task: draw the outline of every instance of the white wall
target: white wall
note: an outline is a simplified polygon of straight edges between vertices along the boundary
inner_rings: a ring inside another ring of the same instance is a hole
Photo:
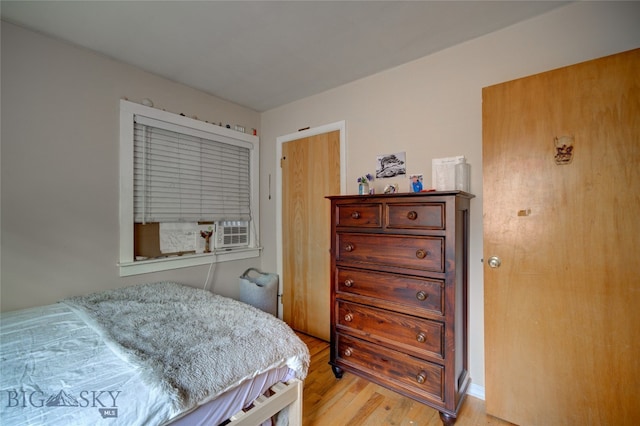
[[[407,173],[424,173],[426,187],[431,183],[431,159],[464,154],[471,165],[472,175],[471,191],[477,196],[471,201],[470,342],[470,372],[473,382],[482,388],[484,384],[482,229],[482,130],[481,99],[483,87],[618,52],[640,47],[640,3],[602,2],[578,2],[550,12],[544,15],[387,71],[263,113],[261,117],[263,194],[261,204],[263,245],[273,248],[276,238],[275,197],[268,201],[265,175],[276,175],[276,138],[309,126],[313,127],[342,120],[346,120],[348,193],[357,193],[356,177],[374,171],[376,155],[406,151]],[[263,270],[276,270],[276,251],[266,250],[262,258]],[[392,180],[376,182],[378,192],[388,182],[398,181],[401,191],[408,191],[408,180]]]
[[[208,266],[181,269],[169,272],[119,278],[117,265],[119,244],[118,221],[119,195],[119,101],[123,96],[136,103],[148,97],[160,108],[209,121],[243,125],[247,128],[259,128],[259,114],[250,110],[93,53],[23,29],[2,21],[1,54],[1,93],[2,109],[1,150],[2,241],[1,286],[2,311],[55,302],[64,297],[156,280],[174,280],[197,286],[204,285]],[[260,266],[257,258],[245,261],[220,263],[215,271],[218,293],[237,297],[239,276],[248,266]]]

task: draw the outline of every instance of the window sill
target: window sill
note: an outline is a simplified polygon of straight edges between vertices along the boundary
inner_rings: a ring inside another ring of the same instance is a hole
[[[132,262],[122,262],[118,264],[120,270],[119,274],[121,277],[147,273],[163,271],[181,268],[210,264],[213,256],[213,261],[217,263],[221,262],[239,260],[258,257],[262,248],[226,249],[216,250],[214,253],[196,254],[138,261]]]

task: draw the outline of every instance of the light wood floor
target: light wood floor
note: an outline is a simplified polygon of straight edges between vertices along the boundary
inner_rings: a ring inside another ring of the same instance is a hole
[[[437,410],[376,385],[349,373],[345,373],[342,379],[336,379],[329,365],[329,343],[301,333],[297,333],[309,348],[311,355],[311,365],[304,385],[303,426],[340,426],[345,425],[354,426],[363,425],[442,426]],[[473,397],[467,396],[459,413],[456,426],[472,426],[487,425],[506,426],[511,424],[486,414],[484,401]]]

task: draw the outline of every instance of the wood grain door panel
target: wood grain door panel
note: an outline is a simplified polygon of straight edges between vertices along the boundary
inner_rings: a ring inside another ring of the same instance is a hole
[[[640,424],[637,384],[640,373],[640,311],[635,302],[640,294],[640,271],[637,267],[640,239],[640,50],[636,50],[490,87],[483,89],[484,284],[485,302],[486,412],[520,425]],[[496,255],[503,261],[499,268],[490,268],[485,260]],[[572,154],[570,163],[557,164],[559,152]],[[573,141],[572,150],[557,144],[555,140]]]
[[[294,329],[325,340],[330,338],[330,212],[330,203],[324,196],[340,193],[340,135],[339,130],[283,143],[282,149],[282,178],[283,300],[283,319]]]

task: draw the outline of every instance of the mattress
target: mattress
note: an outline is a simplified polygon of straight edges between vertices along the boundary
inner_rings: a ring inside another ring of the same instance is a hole
[[[4,425],[71,425],[96,424],[161,425],[175,422],[179,424],[218,424],[246,406],[273,384],[294,377],[296,373],[284,364],[246,375],[247,379],[237,383],[213,399],[208,397],[188,407],[177,407],[172,395],[159,391],[158,387],[149,384],[144,369],[122,356],[122,352],[114,350],[113,343],[108,344],[94,326],[66,304],[59,303],[51,305],[2,314],[0,340],[1,344],[0,397],[0,423]]]

